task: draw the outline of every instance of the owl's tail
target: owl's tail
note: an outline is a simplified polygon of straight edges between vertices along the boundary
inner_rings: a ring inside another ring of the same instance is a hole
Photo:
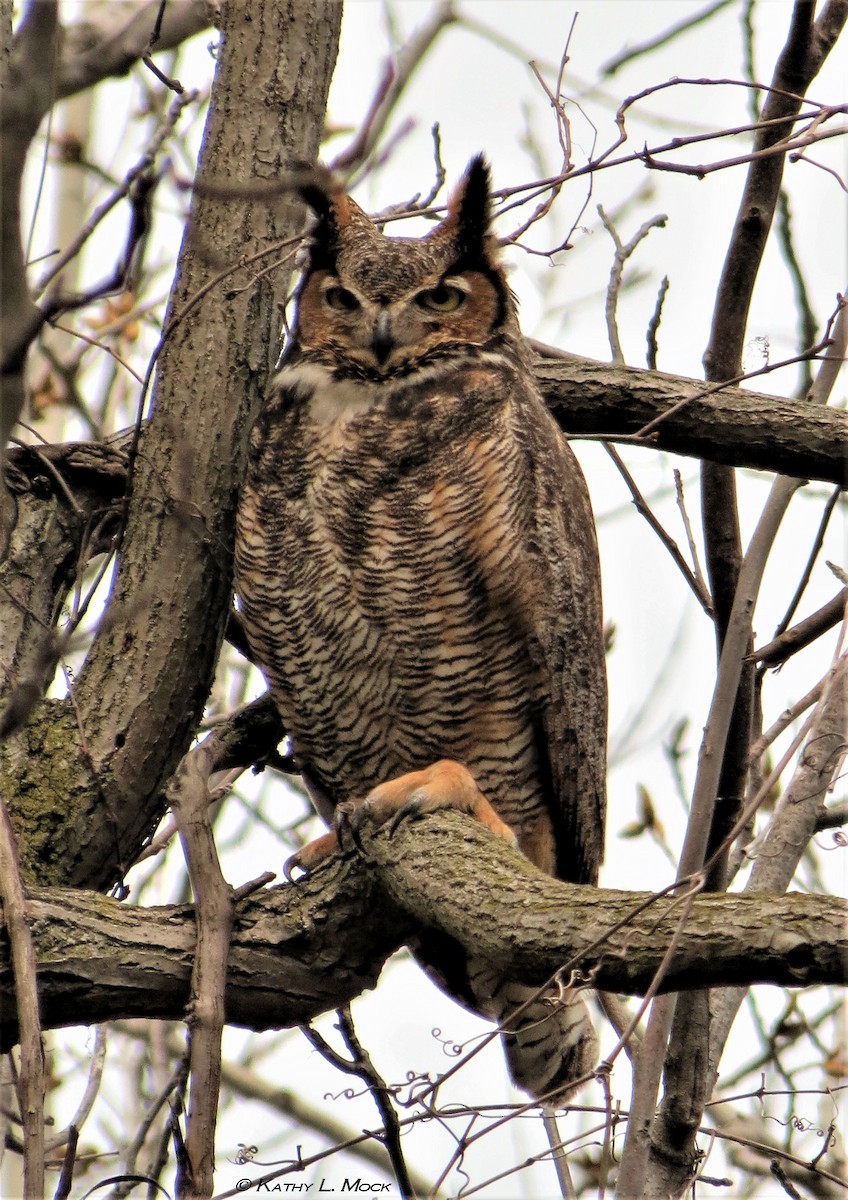
[[[574,989],[553,987],[537,998],[536,989],[499,977],[481,962],[475,960],[468,964],[469,981],[480,1010],[504,1028],[503,1043],[512,1078],[516,1085],[545,1102],[562,1103],[578,1080],[593,1071],[598,1057],[598,1040],[583,993]]]

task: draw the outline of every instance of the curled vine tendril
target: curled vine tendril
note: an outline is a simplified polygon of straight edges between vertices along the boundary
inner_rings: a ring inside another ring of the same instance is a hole
[[[463,1044],[456,1043],[448,1036],[443,1036],[441,1028],[436,1027],[431,1030],[431,1035],[442,1047],[443,1051],[447,1057],[455,1058],[460,1056],[464,1049]]]

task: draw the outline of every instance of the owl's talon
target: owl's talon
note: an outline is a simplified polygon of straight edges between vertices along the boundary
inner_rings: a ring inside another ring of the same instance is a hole
[[[296,852],[287,858],[283,866],[283,872],[288,883],[293,884],[305,877],[306,872],[301,861],[300,853]],[[295,869],[303,873],[295,877],[294,873]]]
[[[359,833],[362,820],[360,811],[361,806],[349,801],[337,805],[334,816],[334,824],[340,847],[350,853],[352,849],[361,854],[363,850]]]
[[[289,882],[295,884],[313,872],[321,864],[338,853],[340,846],[337,835],[335,831],[323,835],[311,841],[286,859],[283,869],[286,878]],[[303,873],[295,878],[294,870],[298,870]]]
[[[422,797],[418,792],[414,792],[406,802],[394,813],[389,823],[389,837],[393,836],[396,831],[404,820],[412,820],[416,819],[422,815]]]

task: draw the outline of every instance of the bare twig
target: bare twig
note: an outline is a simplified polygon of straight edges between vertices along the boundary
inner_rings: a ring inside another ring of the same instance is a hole
[[[358,1069],[357,1073],[366,1083],[382,1119],[385,1133],[384,1141],[401,1193],[405,1200],[410,1200],[414,1195],[412,1185],[400,1140],[401,1133],[399,1121],[392,1102],[391,1092],[357,1036],[348,1004],[347,1005],[339,1010],[339,1029]]]
[[[701,606],[709,616],[712,612],[710,597],[703,583],[688,565],[678,545],[656,517],[645,500],[635,481],[615,448],[605,441],[604,448],[624,480],[631,493],[636,508],[656,534],[671,556]]]
[[[625,361],[618,333],[616,314],[617,301],[621,286],[624,264],[633,253],[642,240],[646,238],[652,228],[665,226],[668,219],[665,214],[659,214],[647,220],[625,246],[601,205],[598,205],[598,212],[602,222],[613,240],[615,247],[614,258],[607,290],[606,309],[607,326],[613,362],[620,365]]]
[[[80,251],[98,226],[115,206],[129,194],[136,181],[150,171],[161,148],[172,133],[184,109],[197,99],[197,92],[192,92],[178,97],[173,102],[165,118],[139,161],[127,171],[121,183],[105,201],[98,206],[70,244],[50,266],[39,282],[37,292],[43,291],[48,285]]]
[[[400,1123],[391,1101],[390,1090],[374,1066],[358,1039],[348,1005],[338,1010],[338,1027],[352,1056],[348,1060],[332,1047],[318,1031],[308,1026],[302,1026],[302,1032],[313,1047],[330,1063],[340,1071],[363,1080],[377,1107],[383,1122],[384,1135],[383,1139],[403,1200],[414,1200],[414,1193],[400,1143]]]
[[[751,758],[752,762],[759,758],[778,737],[804,712],[818,701],[823,691],[827,676],[824,677],[803,697],[784,711],[774,724],[755,741],[751,745]]]
[[[804,568],[801,573],[799,583],[783,617],[775,629],[774,638],[778,637],[785,632],[801,600],[812,573],[813,568],[823,545],[825,534],[834,510],[842,493],[842,489],[836,487],[828,498]]]
[[[798,316],[798,349],[815,343],[818,323],[813,312],[804,275],[796,251],[792,225],[792,217],[789,196],[784,187],[779,194],[776,230],[777,236],[792,282]],[[811,367],[802,365],[803,390],[807,390],[812,382]]]
[[[730,4],[734,0],[715,0],[711,4],[676,23],[655,36],[633,46],[629,46],[627,50],[612,58],[600,67],[600,76],[611,77],[623,67],[639,57],[650,53],[666,44],[685,32],[704,23]]]
[[[175,1051],[176,1064],[163,1085],[147,1102],[143,1116],[123,1155],[123,1173],[132,1174],[136,1171],[137,1158],[152,1127],[162,1111],[170,1106],[172,1110],[181,1106],[181,1101],[189,1071],[190,1048],[186,1045],[179,1051]]]
[[[843,655],[830,675],[811,721],[806,752],[778,805],[768,830],[757,846],[748,849],[754,858],[754,866],[746,892],[782,892],[788,887],[804,849],[815,831],[824,796],[848,749],[848,657]]]
[[[112,6],[99,10],[96,24],[90,20],[80,20],[66,28],[58,71],[57,98],[65,97],[91,87],[106,78],[125,75],[131,63],[142,60],[151,50],[158,53],[174,48],[211,24],[220,5],[218,0],[191,0],[185,3],[161,5],[161,0],[149,0],[131,8],[128,15],[123,9],[117,11],[115,20],[108,11]]]
[[[284,1089],[261,1073],[233,1061],[223,1061],[222,1066],[222,1084],[234,1095],[242,1099],[259,1102],[298,1125],[311,1128],[332,1146],[328,1153],[333,1153],[339,1143],[344,1143],[349,1152],[369,1165],[387,1173],[391,1170],[391,1164],[377,1133],[370,1138],[363,1138],[329,1112],[326,1105],[312,1104],[297,1092]],[[150,1040],[150,1026],[148,1022],[116,1022],[115,1030],[137,1041],[146,1042]],[[422,1174],[409,1170],[414,1193],[425,1195],[430,1191],[430,1182]],[[179,1057],[180,1049],[175,1030],[167,1035],[166,1048],[175,1057]],[[132,1170],[128,1163],[125,1169]]]
[[[678,137],[666,143],[615,157],[614,151],[627,140],[625,114],[629,108],[647,96],[671,88],[685,86],[737,86],[785,96],[806,103],[814,104],[792,93],[735,79],[676,78],[667,82],[651,86],[628,98],[616,113],[620,133],[615,142],[599,155],[591,157],[583,166],[573,168],[566,176],[556,175],[527,184],[499,190],[496,195],[503,198],[530,193],[503,206],[501,212],[530,201],[557,184],[634,162],[640,162],[652,169],[678,170],[700,178],[741,165],[767,161],[783,156],[822,139],[846,134],[844,128],[828,131],[817,128],[815,133],[803,134],[733,158],[726,158],[693,166],[668,164],[658,156],[678,152],[686,146],[752,132],[771,132],[785,127],[786,118],[782,116],[700,134]],[[848,105],[816,105],[814,111],[796,119],[819,118],[830,119],[848,112]]]
[[[59,1178],[53,1200],[65,1200],[69,1197],[72,1184],[79,1134],[75,1126],[71,1125],[68,1130],[67,1135],[66,1149]]]
[[[416,69],[441,32],[459,19],[452,0],[439,0],[428,18],[396,55],[394,63],[388,64],[377,89],[361,128],[349,146],[332,162],[334,168],[350,172],[364,162],[373,150],[399,100]]]
[[[61,1145],[75,1141],[89,1116],[100,1089],[106,1059],[107,1043],[107,1027],[99,1024],[95,1031],[93,1049],[91,1055],[85,1089],[75,1112],[67,1127],[58,1134],[48,1139],[45,1144],[45,1151],[48,1152]]]
[[[648,324],[646,335],[647,349],[647,365],[649,370],[656,371],[658,364],[658,348],[657,335],[659,330],[664,302],[670,285],[668,276],[664,276],[659,287],[654,311]]]
[[[577,1195],[568,1164],[566,1153],[558,1127],[555,1108],[545,1104],[542,1109],[543,1122],[551,1151],[551,1155],[555,1168],[563,1200],[576,1200]]]
[[[700,563],[697,547],[686,508],[681,472],[675,468],[674,473],[676,499],[683,524],[692,561],[692,570],[694,577],[700,588],[703,595],[709,600],[709,590]],[[711,602],[707,611],[712,615]]]
[[[781,892],[788,886],[803,852],[816,829],[823,806],[824,795],[846,750],[846,717],[848,713],[848,657],[844,657],[828,680],[829,686],[819,702],[818,714],[807,743],[807,747],[768,832],[759,848],[745,893]],[[711,1046],[709,1065],[711,1077],[715,1078],[720,1054],[745,993],[745,989],[737,988],[720,992],[713,1005],[713,1028],[715,1041]]]

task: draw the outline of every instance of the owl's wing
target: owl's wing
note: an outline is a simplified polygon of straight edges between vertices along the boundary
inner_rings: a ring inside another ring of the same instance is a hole
[[[569,881],[595,883],[604,848],[607,700],[598,551],[587,487],[577,460],[540,398],[532,397],[528,405],[520,404],[521,420],[517,435],[523,443],[533,484],[525,489],[529,510],[524,515],[531,533],[528,551],[539,586],[523,589],[521,623],[527,633],[530,656],[538,671],[541,707],[540,758],[549,764],[551,792],[550,803],[557,849],[557,875]]]

